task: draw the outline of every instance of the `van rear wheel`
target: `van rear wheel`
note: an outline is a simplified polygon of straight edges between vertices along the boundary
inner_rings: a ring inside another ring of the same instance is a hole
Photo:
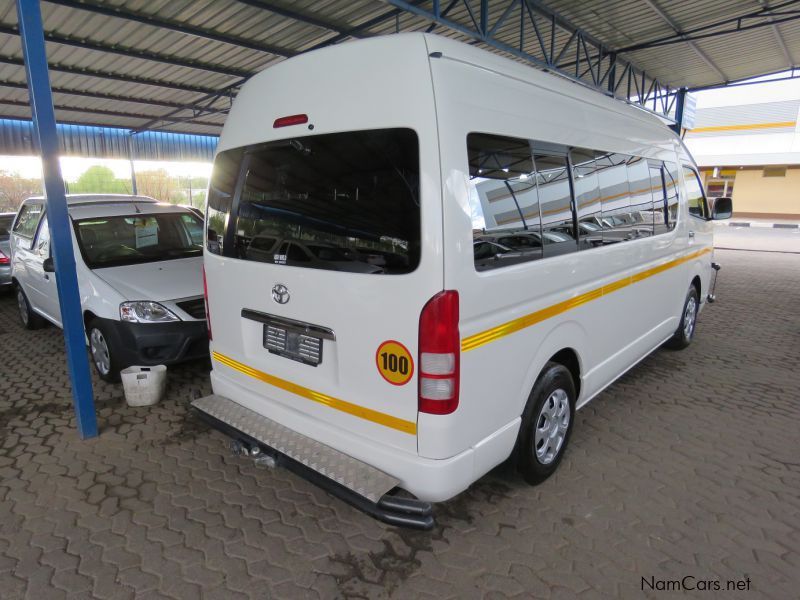
[[[517,468],[527,482],[531,484],[538,484],[553,474],[561,462],[570,438],[574,420],[576,393],[571,373],[566,367],[558,363],[550,362],[545,367],[531,391],[522,419],[522,423],[517,445]]]
[[[689,346],[693,338],[695,332],[697,315],[699,308],[699,299],[697,290],[694,285],[690,285],[681,315],[681,319],[679,325],[672,338],[667,341],[666,347],[677,350],[683,349]]]

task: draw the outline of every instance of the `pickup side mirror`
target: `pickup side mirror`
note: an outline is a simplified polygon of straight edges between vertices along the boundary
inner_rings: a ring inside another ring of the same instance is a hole
[[[714,199],[713,203],[711,216],[712,220],[723,220],[731,218],[733,210],[732,199],[728,197],[720,197]]]
[[[47,257],[43,262],[43,271],[47,273],[54,273],[55,269],[52,257]]]

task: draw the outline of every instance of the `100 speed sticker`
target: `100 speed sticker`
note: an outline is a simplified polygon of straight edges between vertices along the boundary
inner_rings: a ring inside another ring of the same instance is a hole
[[[379,372],[384,379],[391,384],[400,386],[406,384],[412,378],[414,369],[413,360],[409,351],[403,344],[394,340],[389,340],[384,342],[378,347],[375,357],[377,367]]]

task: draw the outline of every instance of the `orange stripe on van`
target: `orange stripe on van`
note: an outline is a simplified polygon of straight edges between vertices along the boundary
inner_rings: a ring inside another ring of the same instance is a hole
[[[357,405],[310,389],[250,367],[232,358],[214,351],[211,358],[230,368],[263,382],[283,390],[342,412],[412,435],[416,435],[417,429],[416,422],[404,420],[394,416]]]
[[[707,247],[684,256],[624,278],[564,301],[505,323],[490,329],[467,337],[462,340],[461,347],[463,353],[474,349],[558,315],[623,288],[711,252],[711,248]]]

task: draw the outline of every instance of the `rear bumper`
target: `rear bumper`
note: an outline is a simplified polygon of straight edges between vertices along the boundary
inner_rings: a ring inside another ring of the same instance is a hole
[[[150,366],[161,364],[170,365],[190,360],[208,357],[208,347],[207,326],[205,321],[185,321],[165,323],[149,323],[145,324],[124,322],[108,319],[103,320],[114,337],[113,342],[120,364]]]
[[[438,460],[421,457],[329,425],[304,413],[290,408],[264,395],[256,394],[233,381],[215,368],[211,373],[213,391],[302,435],[320,442],[395,477],[399,482],[399,486],[425,501],[438,502],[448,500],[466,489],[481,476],[508,456],[515,443],[519,426],[518,418],[458,455],[445,459]]]

